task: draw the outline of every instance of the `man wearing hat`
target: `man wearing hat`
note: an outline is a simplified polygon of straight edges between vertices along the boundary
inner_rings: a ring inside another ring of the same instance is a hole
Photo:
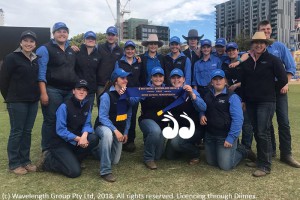
[[[86,80],[82,79],[77,81],[73,90],[72,89],[73,96],[60,105],[56,112],[56,131],[53,133],[53,137],[51,141],[51,145],[49,149],[43,152],[43,155],[37,167],[41,171],[50,171],[63,174],[64,175],[71,178],[75,178],[81,175],[81,162],[91,153],[92,149],[98,145],[99,139],[97,135],[93,134],[94,131],[91,122],[91,105],[87,97],[89,86]]]
[[[180,44],[181,46],[180,38],[176,36],[174,36],[170,38],[169,44],[170,50],[171,52],[167,54],[164,58],[164,66],[165,76],[168,77],[169,77],[170,73],[174,68],[178,68],[182,70],[184,72],[185,80],[186,84],[190,85],[191,83],[191,62],[189,58],[183,53],[180,50]],[[167,85],[170,86],[171,84],[169,79],[167,79]]]
[[[192,29],[188,31],[188,36],[181,35],[186,41],[187,39],[187,43],[189,47],[189,48],[182,52],[191,60],[191,65],[192,77],[193,79],[193,75],[194,65],[197,60],[199,60],[200,56],[200,50],[198,47],[198,45],[200,41],[203,37],[205,35],[198,36],[198,32],[196,29]]]
[[[225,52],[226,48],[226,46],[227,42],[225,38],[218,38],[216,41],[215,46],[215,50],[217,50],[213,53],[214,55],[214,56],[218,57],[221,61],[222,63],[226,58],[227,60],[227,56]]]
[[[74,85],[78,78],[75,72],[75,65],[76,59],[75,52],[71,48],[69,44],[68,38],[69,34],[69,29],[64,22],[58,22],[54,24],[52,29],[53,37],[49,42],[43,45],[37,49],[37,54],[39,57],[38,61],[39,65],[39,76],[38,78],[41,95],[40,99],[42,107],[43,118],[42,133],[42,151],[46,150],[49,146],[49,142],[51,139],[51,133],[55,132],[55,119],[56,121],[55,113],[57,109],[60,104],[68,99],[72,96],[72,89]]]
[[[145,85],[150,81],[151,77],[151,72],[154,67],[163,67],[163,56],[159,55],[157,51],[159,47],[163,46],[163,42],[159,40],[156,34],[149,34],[149,36],[147,40],[142,42],[143,47],[144,45],[148,49],[145,53],[141,55],[142,65],[143,71],[146,72],[145,75],[146,76],[145,79],[144,83],[141,85]]]
[[[254,134],[257,144],[257,155],[256,170],[253,174],[253,176],[258,177],[264,176],[270,173],[271,169],[272,155],[272,149],[270,127],[275,108],[276,97],[275,88],[275,84],[279,88],[283,88],[287,84],[288,80],[282,62],[275,56],[266,51],[267,45],[271,44],[271,40],[267,39],[264,32],[256,32],[252,38],[251,45],[252,50],[250,58],[241,64],[242,74],[241,84],[242,92],[242,97],[243,103],[246,107],[248,113],[252,123]],[[275,77],[277,78],[277,82],[275,82]]]
[[[101,64],[101,57],[96,47],[96,35],[93,31],[89,31],[84,34],[84,42],[81,46],[80,51],[76,53],[76,64],[75,69],[79,78],[87,80],[89,84],[89,91],[88,98],[90,101],[91,105],[94,105],[95,95],[97,91],[97,73]]]

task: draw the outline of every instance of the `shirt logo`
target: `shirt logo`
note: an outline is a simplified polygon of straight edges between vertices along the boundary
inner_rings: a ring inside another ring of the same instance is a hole
[[[88,112],[84,112],[84,116],[87,116],[88,114]]]
[[[68,52],[69,56],[70,55],[74,54],[72,52]]]
[[[261,64],[267,64],[267,61],[261,61]]]
[[[116,53],[114,54],[119,56],[120,54],[121,53]]]
[[[217,64],[212,64],[213,67],[217,66]]]
[[[220,103],[224,104],[225,102],[225,100],[219,99],[218,103]]]
[[[96,58],[92,59],[97,62],[99,60]]]
[[[182,64],[182,62],[180,61],[178,62],[176,63],[178,64]]]

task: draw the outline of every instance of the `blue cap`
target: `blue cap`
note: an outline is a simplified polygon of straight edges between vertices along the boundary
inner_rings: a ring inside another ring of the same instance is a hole
[[[156,74],[160,74],[164,75],[164,70],[160,67],[154,67],[151,71],[151,76],[155,75]]]
[[[212,46],[212,44],[210,40],[208,39],[203,39],[205,40],[201,40],[201,46],[208,45],[208,46]]]
[[[211,79],[213,79],[213,78],[218,76],[224,78],[225,76],[225,75],[224,71],[220,69],[215,69],[217,70],[213,70],[211,73]]]
[[[216,41],[215,46],[221,46],[225,47],[226,45],[226,39],[224,38],[218,38]]]
[[[95,39],[96,41],[96,35],[93,31],[89,31],[84,34],[84,39],[88,39],[86,38],[91,37]]]
[[[175,75],[179,75],[177,76],[183,77],[184,75],[183,71],[181,69],[177,68],[176,68],[172,70],[170,74],[170,78],[171,77]]]
[[[116,27],[112,26],[111,26],[107,28],[106,33],[107,34],[111,34],[118,35],[118,32]]]
[[[176,43],[181,44],[180,39],[179,37],[175,36],[174,36],[170,38],[170,45],[172,43]]]
[[[132,72],[127,72],[122,69],[122,68],[118,68],[114,70],[111,75],[111,81],[113,82],[119,77],[126,77],[132,74],[130,73]]]
[[[53,33],[58,30],[61,29],[66,29],[69,33],[69,30],[65,23],[61,22],[58,22],[54,24],[52,29],[52,33]]]
[[[230,49],[238,49],[238,45],[234,42],[229,42],[226,46],[226,51],[228,51]]]
[[[124,48],[129,47],[127,46],[131,46],[135,48],[136,46],[134,42],[130,40],[126,41],[126,42],[124,46]]]

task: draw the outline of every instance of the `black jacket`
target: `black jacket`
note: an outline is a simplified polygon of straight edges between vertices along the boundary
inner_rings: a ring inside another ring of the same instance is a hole
[[[109,45],[106,41],[106,43],[98,45],[98,51],[101,57],[102,58],[101,63],[98,69],[97,76],[97,85],[100,86],[104,86],[107,81],[110,80],[111,74],[113,72],[115,65],[116,61],[122,57],[123,55],[123,50],[118,46],[117,46],[111,51],[109,47]]]
[[[89,93],[91,94],[96,92],[97,90],[97,73],[101,63],[101,57],[99,53],[96,48],[92,51],[90,55],[88,55],[87,49],[85,45],[83,45],[85,44],[81,45],[80,51],[76,54],[76,63],[75,70],[77,74],[80,79],[84,79],[88,82],[89,86]]]
[[[279,88],[284,87],[288,82],[286,72],[282,62],[275,56],[271,54],[270,55],[267,50],[259,57],[259,59],[255,62],[251,56],[247,60],[241,64],[242,72],[241,86],[242,90],[242,100],[245,102],[276,102],[275,85],[275,76],[277,79],[277,84]]]
[[[38,67],[37,58],[34,53],[34,59],[31,61],[22,53],[20,49],[18,49],[12,53],[8,54],[5,58],[3,64],[1,68],[0,77],[0,85],[1,93],[6,102],[35,102],[39,100],[40,94],[37,79],[38,81]]]

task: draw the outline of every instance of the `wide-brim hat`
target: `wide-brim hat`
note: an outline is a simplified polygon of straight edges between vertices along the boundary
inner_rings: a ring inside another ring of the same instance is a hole
[[[274,39],[267,39],[265,33],[263,32],[255,32],[255,33],[252,38],[253,39],[249,39],[249,42],[252,43],[256,41],[263,41],[267,43],[268,44],[272,44],[274,41]]]
[[[186,36],[182,35],[182,37],[186,40],[190,39],[191,38],[197,38],[198,41],[204,37],[204,34],[200,36],[198,35],[198,31],[195,29],[191,29],[190,31],[189,29],[188,36]]]
[[[143,46],[147,47],[149,43],[156,43],[158,44],[158,48],[159,47],[163,46],[163,42],[158,40],[158,36],[155,34],[149,34],[147,41],[143,41],[142,44]]]

